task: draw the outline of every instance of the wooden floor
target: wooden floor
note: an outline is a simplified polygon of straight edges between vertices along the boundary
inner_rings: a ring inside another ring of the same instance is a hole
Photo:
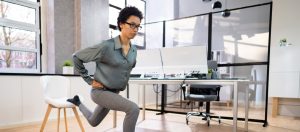
[[[141,121],[141,113],[136,127],[136,132],[159,132],[163,131],[174,132],[227,132],[232,132],[232,120],[222,120],[222,123],[212,122],[210,127],[207,126],[205,121],[203,121],[198,117],[191,117],[190,124],[188,125],[185,124],[185,115],[175,114],[156,115],[156,112],[146,111],[146,120]],[[279,116],[276,118],[272,118],[269,115],[269,127],[262,127],[262,123],[257,123],[249,122],[249,131],[255,131],[262,132],[260,131],[273,132],[300,132],[300,118],[287,117],[283,116]],[[99,126],[95,127],[91,127],[83,117],[81,117],[83,123],[85,128],[86,132],[122,132],[122,124],[125,114],[121,112],[118,112],[117,120],[118,119],[117,125],[118,124],[117,128],[112,128],[112,112],[107,116]],[[41,122],[37,123],[34,123],[23,126],[16,127],[3,129],[0,129],[0,132],[38,132],[41,126]],[[80,129],[77,123],[75,118],[71,117],[68,120],[68,128],[70,132],[80,132]],[[56,132],[57,124],[57,120],[50,120],[46,125],[45,132]],[[64,123],[63,118],[60,122],[60,131],[65,131]],[[239,127],[239,131],[243,131],[243,122],[239,122],[238,125]]]

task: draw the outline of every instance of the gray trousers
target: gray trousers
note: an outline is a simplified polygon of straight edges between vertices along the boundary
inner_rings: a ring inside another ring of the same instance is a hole
[[[123,124],[123,132],[134,132],[139,113],[139,107],[133,102],[125,98],[118,94],[120,92],[114,92],[103,89],[92,89],[91,92],[91,98],[97,105],[94,111],[95,112],[91,112],[85,105],[81,103],[79,106],[79,109],[83,114],[88,121],[90,125],[94,127],[100,124],[101,122],[106,116],[109,112],[109,110],[113,110],[122,111],[126,113],[126,115]]]

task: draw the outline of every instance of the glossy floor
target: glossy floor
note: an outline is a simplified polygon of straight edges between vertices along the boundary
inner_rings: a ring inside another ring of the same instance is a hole
[[[221,124],[212,121],[210,127],[207,126],[205,121],[203,121],[198,117],[191,117],[190,124],[188,125],[185,124],[185,115],[175,114],[156,115],[156,112],[148,111],[146,113],[146,120],[141,121],[141,113],[136,128],[136,132],[159,132],[163,131],[174,132],[227,132],[232,132],[232,120],[222,120]],[[271,132],[300,132],[300,118],[289,117],[283,116],[279,116],[276,118],[269,118],[269,127],[262,127],[262,123],[257,123],[249,122],[249,131],[262,132],[262,131]],[[83,123],[85,128],[86,132],[101,132],[105,131],[110,132],[122,132],[122,125],[125,114],[121,112],[118,112],[118,116],[117,128],[112,128],[112,117],[113,117],[111,113],[107,116],[99,126],[95,127],[91,127],[83,117],[81,117]],[[0,129],[0,132],[35,132],[39,131],[41,125],[41,121],[37,123],[34,123],[23,126],[16,127],[4,129]],[[72,118],[68,118],[68,128],[70,132],[80,132],[80,129],[76,121],[76,119],[71,117]],[[47,124],[45,128],[45,132],[56,132],[57,126],[57,120],[50,120]],[[60,123],[60,131],[65,131],[64,123],[63,118]],[[244,122],[238,122],[239,131],[243,131]]]

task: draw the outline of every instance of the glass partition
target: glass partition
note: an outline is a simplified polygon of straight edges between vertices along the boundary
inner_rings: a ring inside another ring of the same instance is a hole
[[[259,62],[263,62],[267,61],[268,55],[269,28],[270,5],[265,5],[261,6],[231,11],[231,15],[228,17],[223,17],[221,13],[213,14],[212,21],[212,51],[215,52],[213,60],[217,60],[218,58],[219,63],[236,63]]]
[[[146,29],[146,49],[148,49],[161,48],[163,45],[163,23],[161,22],[157,22],[159,23],[154,23],[145,25]]]
[[[178,47],[183,46],[202,45],[206,45],[207,47],[208,41],[208,15],[203,15],[205,16],[199,16],[183,19],[168,21],[166,21],[166,35],[165,33],[166,41],[166,47]]]
[[[246,84],[239,84],[239,89],[238,93],[239,97],[239,117],[244,118],[244,107],[245,89],[249,87],[249,99],[250,103],[249,116],[250,119],[257,119],[259,123],[265,120],[267,87],[266,88],[268,71],[269,38],[270,22],[271,4],[266,4],[250,7],[245,7],[237,9],[231,9],[229,17],[224,17],[221,12],[212,13],[212,16],[206,14],[192,17],[147,24],[146,25],[146,49],[165,47],[179,47],[199,45],[203,45],[212,48],[208,48],[209,54],[211,54],[212,59],[217,61],[219,65],[217,72],[220,78],[245,78],[250,80],[250,83]],[[182,90],[180,85],[167,85],[166,93],[165,110],[170,111],[182,112],[195,111],[199,110],[199,102],[191,102],[188,100],[184,100]],[[211,112],[217,115],[232,117],[232,112],[233,90],[232,86],[222,86],[220,93],[220,101],[215,101],[211,103]],[[159,110],[161,101],[162,85],[153,85],[152,94],[156,94],[156,102],[148,105],[147,108],[155,109]],[[191,56],[193,58],[198,60],[197,56]],[[209,29],[210,25],[212,28],[210,33]],[[205,110],[205,102],[203,107]],[[211,21],[209,20],[211,16]]]

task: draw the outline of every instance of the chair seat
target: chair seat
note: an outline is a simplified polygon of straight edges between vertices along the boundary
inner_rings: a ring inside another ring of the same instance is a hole
[[[216,101],[218,97],[216,96],[218,95],[203,95],[191,94],[186,97],[188,100],[197,101],[201,101],[205,102],[210,101]]]
[[[61,98],[57,98],[53,99],[53,98],[46,97],[45,99],[46,103],[47,103],[55,107],[62,108],[70,108],[75,107],[75,105],[67,101],[68,98],[66,97]]]

